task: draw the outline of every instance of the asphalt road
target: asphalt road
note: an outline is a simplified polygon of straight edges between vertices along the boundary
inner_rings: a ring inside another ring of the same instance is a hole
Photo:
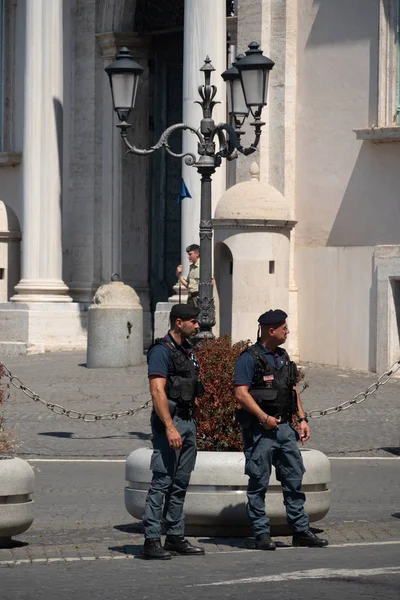
[[[210,600],[269,598],[276,600],[294,598],[301,600],[358,600],[362,599],[379,600],[399,600],[400,580],[400,544],[363,545],[348,547],[331,547],[316,550],[306,549],[279,549],[273,553],[250,551],[210,554],[203,557],[178,557],[166,562],[149,562],[139,559],[112,561],[89,561],[82,563],[35,565],[25,565],[1,570],[1,597],[8,600],[69,600],[72,596],[84,600],[105,600],[138,598],[149,600],[164,598],[194,600],[206,598]]]
[[[124,504],[124,463],[80,462],[31,462],[36,469],[35,520],[31,531],[40,530],[66,530],[114,527],[132,522],[132,518],[126,511]],[[332,469],[332,489],[331,508],[324,520],[319,522],[318,526],[334,525],[345,522],[360,521],[376,522],[389,520],[392,514],[400,513],[399,479],[400,459],[383,460],[374,458],[366,460],[343,459],[331,461]]]

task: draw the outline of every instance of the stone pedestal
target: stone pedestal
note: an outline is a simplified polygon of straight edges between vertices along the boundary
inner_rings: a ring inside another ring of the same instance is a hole
[[[131,287],[119,282],[112,282],[100,287],[95,294],[93,305],[89,308],[88,331],[87,362],[87,368],[110,367],[125,367],[137,365],[143,363],[143,311],[137,294]]]
[[[0,355],[4,357],[28,354],[35,354],[54,351],[81,350],[86,349],[87,311],[87,306],[83,304],[71,303],[31,302],[33,303],[8,302],[10,303],[0,303],[0,326],[1,330]]]
[[[179,303],[186,303],[188,294],[187,290],[188,289],[181,285],[177,284],[173,287],[175,294],[169,298],[167,302],[161,302],[157,303],[154,315],[154,339],[164,337],[170,327],[169,317],[172,306]]]

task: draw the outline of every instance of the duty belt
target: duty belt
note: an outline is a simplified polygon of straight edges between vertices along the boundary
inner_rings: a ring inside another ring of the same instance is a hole
[[[193,418],[195,413],[195,406],[193,405],[177,405],[175,414],[179,417],[185,420],[188,420]]]
[[[282,416],[280,415],[268,415],[280,420],[280,422],[283,423],[287,422],[290,423],[292,422],[293,415],[288,413],[288,414]]]

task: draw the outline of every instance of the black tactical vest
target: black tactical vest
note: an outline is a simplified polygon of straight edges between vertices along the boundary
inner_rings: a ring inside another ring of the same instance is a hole
[[[200,395],[200,391],[201,386],[198,380],[198,374],[199,368],[197,360],[193,360],[176,347],[174,343],[167,338],[157,338],[149,350],[156,344],[161,344],[167,351],[172,360],[174,373],[175,374],[167,376],[166,391],[167,398],[178,405],[183,405],[189,407],[194,405],[195,398]]]
[[[290,360],[288,354],[282,349],[284,354],[280,357],[283,362],[283,366],[279,369],[269,364],[263,351],[258,344],[254,344],[245,351],[250,353],[254,361],[254,372],[252,384],[248,392],[267,414],[274,416],[289,417],[297,411],[297,400],[293,388],[297,380],[297,369],[295,363]]]

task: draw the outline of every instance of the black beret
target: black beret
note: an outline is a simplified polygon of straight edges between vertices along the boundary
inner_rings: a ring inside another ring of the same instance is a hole
[[[283,311],[279,309],[273,310],[271,309],[263,314],[259,317],[258,321],[260,325],[273,325],[285,321],[288,315]]]
[[[200,251],[200,246],[197,244],[192,244],[186,247],[186,252],[188,253],[192,251]]]
[[[182,304],[177,304],[172,307],[170,314],[170,318],[179,318],[183,320],[189,320],[194,318],[198,316],[200,312],[200,309],[194,306],[186,304],[180,303]]]

